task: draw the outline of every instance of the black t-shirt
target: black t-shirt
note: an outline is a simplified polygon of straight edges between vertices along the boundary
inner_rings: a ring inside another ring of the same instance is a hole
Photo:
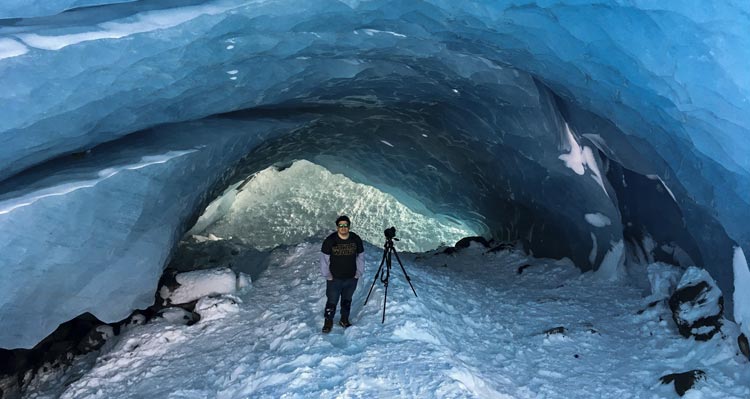
[[[349,233],[348,239],[344,240],[339,237],[337,233],[334,232],[325,239],[322,245],[321,251],[325,254],[330,256],[330,269],[331,275],[335,278],[353,278],[356,274],[356,258],[358,254],[364,252],[364,248],[361,238],[354,233]]]

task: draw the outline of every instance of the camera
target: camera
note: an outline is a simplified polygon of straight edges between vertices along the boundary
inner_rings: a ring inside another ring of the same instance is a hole
[[[396,233],[396,231],[395,227],[392,226],[384,231],[384,232],[386,239],[392,239],[395,237]]]

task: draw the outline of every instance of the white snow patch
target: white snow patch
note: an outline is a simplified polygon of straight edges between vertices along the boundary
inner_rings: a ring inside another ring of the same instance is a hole
[[[201,243],[209,241],[218,241],[223,240],[222,238],[218,237],[213,234],[209,233],[208,236],[197,235],[193,235],[191,236],[197,243]]]
[[[22,55],[28,52],[28,48],[15,40],[11,39],[4,38],[0,38],[0,59],[10,58]]]
[[[609,251],[605,255],[597,271],[595,272],[597,277],[611,281],[621,280],[625,276],[624,263],[625,259],[624,248],[624,243],[620,239],[617,243],[613,244]]]
[[[191,313],[186,310],[179,307],[171,307],[160,310],[158,314],[165,320],[171,323],[176,324],[185,324],[189,321],[193,319]]]
[[[201,316],[200,322],[202,323],[206,321],[214,320],[223,318],[230,314],[236,313],[240,310],[239,306],[242,302],[239,298],[231,295],[223,295],[219,296],[209,296],[201,298],[196,304],[194,311]]]
[[[403,325],[396,328],[393,333],[393,337],[405,340],[413,340],[435,345],[440,345],[440,341],[426,329],[419,327],[414,322],[408,321]]]
[[[584,175],[587,167],[591,171],[592,177],[600,186],[608,197],[609,197],[599,170],[596,160],[590,147],[586,146],[581,147],[575,137],[568,124],[565,122],[565,131],[570,149],[569,153],[560,155],[559,159],[563,161],[567,167],[571,169],[578,175]]]
[[[238,288],[237,276],[230,268],[219,268],[217,269],[199,270],[182,273],[175,275],[176,280],[180,285],[171,292],[165,285],[160,293],[163,299],[169,299],[172,304],[182,304],[187,303],[208,295],[225,294],[231,294],[236,292]]]
[[[683,273],[683,270],[675,266],[660,262],[655,263],[652,263],[647,266],[648,279],[651,287],[651,295],[655,301],[656,300],[667,298],[673,293]]]
[[[476,397],[481,398],[513,399],[513,397],[502,393],[489,387],[485,381],[475,374],[467,370],[455,368],[446,373],[446,375],[460,383]]]
[[[593,226],[598,227],[603,227],[611,225],[611,221],[606,215],[599,213],[588,213],[584,215],[586,221]]]

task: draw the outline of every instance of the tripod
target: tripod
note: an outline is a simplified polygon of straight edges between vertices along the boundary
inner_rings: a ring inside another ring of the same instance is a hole
[[[393,240],[399,241],[393,235],[395,235],[395,229],[393,229],[393,234],[389,236],[389,231],[386,229],[386,237],[387,239],[384,248],[383,257],[376,273],[367,297],[363,306],[367,304],[375,284],[379,277],[385,288],[385,291],[383,303],[383,309],[382,324],[385,320],[385,315],[388,289],[390,274],[392,263],[392,254],[395,254],[397,260],[405,277],[416,297],[417,295],[415,290],[411,282],[410,278],[406,272],[404,267],[393,244]],[[381,274],[385,262],[386,268],[385,272]]]

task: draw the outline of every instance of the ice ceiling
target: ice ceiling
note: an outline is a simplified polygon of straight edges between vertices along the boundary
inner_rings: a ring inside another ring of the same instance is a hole
[[[733,247],[750,248],[750,104],[750,3],[743,1],[417,1],[176,1],[59,0],[30,2],[13,0],[0,4],[0,271],[0,348],[30,347],[64,321],[88,310],[107,322],[124,318],[132,309],[151,304],[157,279],[176,242],[210,200],[227,185],[266,166],[305,158],[437,213],[446,214],[496,238],[525,241],[536,256],[569,257],[584,269],[596,268],[618,242],[625,242],[630,258],[657,258],[706,267],[731,300]]]

